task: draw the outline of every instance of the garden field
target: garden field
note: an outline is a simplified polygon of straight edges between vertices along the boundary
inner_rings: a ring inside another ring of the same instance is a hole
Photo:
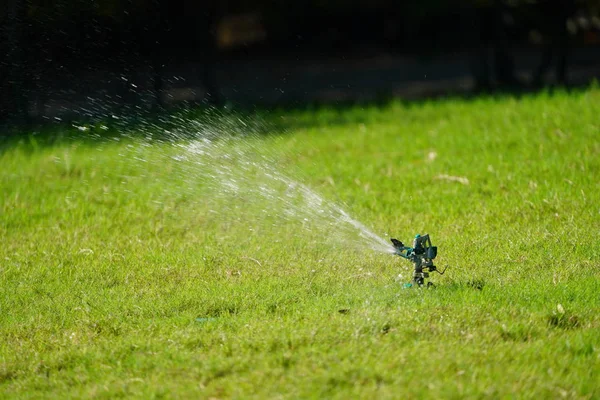
[[[127,122],[111,118],[95,123],[64,124],[23,132],[0,145],[0,398],[368,398],[600,398],[600,89],[595,85],[587,90],[512,96],[443,99],[408,103],[396,101],[377,106],[318,107],[292,111],[261,111],[254,115],[201,111],[178,112],[162,121]],[[431,274],[435,288],[403,288],[411,279],[411,263],[389,253],[388,238],[395,237],[409,243],[416,233],[429,233],[438,250],[437,265],[448,268],[444,275]]]

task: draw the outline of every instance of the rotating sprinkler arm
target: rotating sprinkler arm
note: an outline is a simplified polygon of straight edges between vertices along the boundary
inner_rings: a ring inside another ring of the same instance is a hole
[[[395,254],[406,259],[411,259],[411,254],[413,250],[413,248],[405,246],[404,245],[401,241],[392,238],[391,240],[396,251],[393,253]]]
[[[428,234],[423,235],[417,234],[414,239],[412,247],[405,246],[402,242],[396,239],[391,239],[393,245],[396,251],[393,253],[403,258],[410,260],[414,265],[413,284],[420,286],[424,285],[425,278],[429,278],[429,272],[437,272],[441,274],[445,273],[445,268],[441,273],[433,263],[433,259],[435,259],[437,255],[437,247],[432,245],[431,240]],[[428,286],[433,285],[429,281]]]

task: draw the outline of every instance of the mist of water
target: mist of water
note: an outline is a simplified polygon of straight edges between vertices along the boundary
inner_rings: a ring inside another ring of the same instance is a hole
[[[288,240],[300,240],[309,233],[320,238],[321,242],[337,248],[368,250],[393,254],[394,247],[362,223],[349,215],[340,205],[325,198],[301,181],[301,170],[287,166],[285,172],[281,164],[282,155],[274,152],[255,131],[257,122],[224,116],[210,121],[181,118],[170,122],[170,128],[148,127],[147,131],[155,133],[160,129],[160,144],[163,150],[149,159],[133,151],[127,156],[134,160],[172,165],[172,173],[183,180],[173,180],[181,183],[171,189],[195,193],[196,186],[202,186],[203,201],[210,200],[212,207],[211,212],[221,214],[225,219],[233,214],[245,216],[246,221],[238,220],[242,224],[268,225],[271,231],[279,229],[286,234]],[[158,142],[152,139],[143,142],[138,150]],[[289,237],[289,226],[294,227],[294,238]]]

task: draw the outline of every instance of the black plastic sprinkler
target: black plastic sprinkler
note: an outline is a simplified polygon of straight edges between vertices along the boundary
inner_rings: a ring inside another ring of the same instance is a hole
[[[425,285],[425,279],[429,277],[429,272],[437,272],[442,276],[447,268],[440,272],[433,262],[437,255],[437,247],[432,245],[428,234],[423,235],[417,234],[413,241],[412,247],[405,246],[401,241],[392,238],[391,241],[396,250],[394,254],[411,261],[414,265],[413,283],[406,284],[405,287],[410,287],[414,285],[421,286]],[[427,282],[428,287],[433,286],[433,282]]]

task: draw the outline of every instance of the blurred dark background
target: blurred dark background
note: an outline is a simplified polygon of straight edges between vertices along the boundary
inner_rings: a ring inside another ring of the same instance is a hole
[[[294,106],[325,102],[361,102],[393,97],[409,99],[450,94],[462,94],[503,90],[532,90],[551,85],[585,85],[600,75],[600,0],[471,0],[451,1],[431,0],[409,1],[377,0],[225,0],[221,1],[161,0],[0,0],[0,55],[0,121],[27,122],[159,110],[179,104],[194,103],[249,106]]]

